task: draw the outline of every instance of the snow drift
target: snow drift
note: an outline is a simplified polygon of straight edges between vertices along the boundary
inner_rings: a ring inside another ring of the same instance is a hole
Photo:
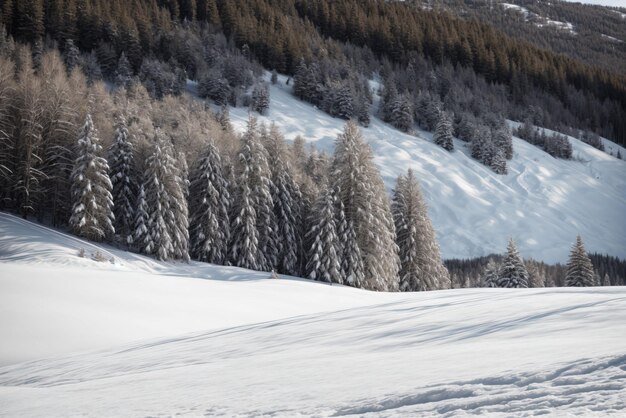
[[[465,289],[414,293],[378,293],[290,278],[271,279],[269,274],[199,263],[166,263],[89,242],[4,214],[0,214],[0,363],[0,417],[127,416],[422,416],[575,414],[587,416],[623,415],[626,405],[626,359],[624,355],[626,328],[626,288]],[[89,259],[97,250],[106,257],[104,263]],[[87,257],[77,257],[82,247]]]

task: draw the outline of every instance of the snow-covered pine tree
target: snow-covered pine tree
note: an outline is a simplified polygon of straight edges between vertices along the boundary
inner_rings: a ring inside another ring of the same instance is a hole
[[[379,173],[373,162],[372,150],[365,142],[355,121],[349,121],[337,139],[331,177],[333,182],[332,187],[339,189],[341,202],[344,204],[347,221],[353,224],[363,260],[365,281],[363,287],[373,290],[397,290],[399,262],[395,240],[395,228],[387,193]]]
[[[271,195],[274,206],[273,210],[276,222],[275,243],[278,258],[276,268],[281,274],[300,275],[300,262],[303,255],[301,228],[302,224],[302,195],[297,184],[294,179],[289,160],[287,146],[283,137],[276,126],[272,125],[268,134],[263,137],[265,147],[268,152],[269,160],[269,165],[271,169]]]
[[[146,161],[146,168],[144,185],[148,212],[148,228],[154,245],[145,252],[155,255],[159,260],[178,259],[188,260],[188,216],[186,199],[184,195],[183,184],[177,162],[173,155],[172,145],[157,129],[151,154]]]
[[[250,105],[252,110],[257,112],[264,116],[269,108],[270,100],[269,90],[267,85],[263,83],[255,85],[253,90]]]
[[[506,174],[508,173],[506,160],[505,155],[505,151],[500,148],[496,148],[492,158],[490,166],[496,174]]]
[[[356,234],[352,221],[348,221],[345,216],[345,209],[342,200],[336,197],[336,223],[338,238],[340,246],[341,268],[341,273],[345,285],[359,288],[363,286],[364,278],[364,273],[363,262],[360,250],[358,246]],[[341,195],[336,189],[334,192],[336,196]]]
[[[490,258],[483,274],[482,281],[483,287],[489,287],[493,288],[498,287],[499,267],[492,258]]]
[[[271,174],[267,160],[267,152],[260,141],[254,118],[250,118],[247,129],[242,138],[236,182],[238,189],[235,194],[231,231],[230,260],[234,265],[255,270],[270,271],[277,262],[276,247],[274,242],[275,222],[271,192]]]
[[[447,112],[440,112],[440,115],[433,138],[435,144],[440,146],[448,151],[452,151],[454,148],[452,130],[452,122],[450,117]]]
[[[336,85],[336,91],[333,92],[334,96],[334,102],[332,106],[333,111],[330,113],[340,118],[347,119],[351,118],[354,114],[354,102],[352,90],[348,82],[341,82]]]
[[[185,154],[181,153],[176,157],[173,145],[169,139],[166,143],[165,163],[167,171],[173,174],[167,185],[170,199],[170,211],[167,219],[173,238],[172,242],[174,250],[174,258],[187,261],[190,259],[189,252],[189,230],[188,193],[188,167]]]
[[[390,79],[385,79],[382,95],[382,99],[380,108],[381,118],[386,122],[391,123],[392,119],[393,111],[395,104],[398,98],[398,94],[394,80]]]
[[[585,249],[581,236],[578,234],[576,242],[572,248],[567,266],[567,271],[565,281],[566,286],[579,287],[595,286],[595,275],[592,263]]]
[[[602,286],[611,286],[611,284],[610,279],[608,273],[605,273],[605,274],[602,280]]]
[[[411,100],[409,98],[408,94],[403,94],[398,96],[393,102],[391,108],[390,123],[396,128],[404,132],[408,132],[413,126],[414,121],[413,116],[413,112]]]
[[[137,251],[148,254],[151,254],[154,248],[154,243],[152,239],[152,235],[149,229],[149,217],[144,184],[142,183],[139,188],[135,210],[134,230],[133,237],[133,244]]]
[[[308,259],[306,267],[306,273],[308,277],[314,280],[322,281],[332,283],[342,283],[340,257],[339,253],[341,244],[338,239],[335,216],[335,197],[332,188],[327,186],[323,191],[315,205],[312,218],[310,221],[311,228],[308,233],[311,246],[308,252]]]
[[[69,222],[74,232],[78,235],[92,240],[99,241],[112,236],[115,232],[113,224],[114,219],[112,194],[111,196],[112,185],[108,173],[109,169],[106,159],[101,157],[102,149],[91,116],[87,114],[85,122],[78,139],[77,150],[77,156],[71,176],[72,200],[73,205],[72,212]]]
[[[130,140],[125,118],[121,115],[117,121],[114,141],[110,149],[109,154],[110,176],[113,187],[112,192],[114,206],[115,224],[114,222],[115,230],[122,242],[130,245],[133,241],[133,235],[135,216],[134,209],[137,198],[136,193],[134,153],[132,144]]]
[[[513,288],[528,288],[528,274],[512,238],[509,241],[507,249],[507,253],[500,268],[497,283],[498,287]]]
[[[513,152],[512,137],[510,129],[507,127],[505,122],[502,122],[501,126],[494,130],[492,134],[494,144],[496,148],[501,149],[506,160],[510,160],[513,156]]]
[[[392,205],[392,211],[396,228],[396,241],[398,246],[401,265],[400,274],[400,289],[404,291],[417,291],[441,289],[450,287],[450,281],[449,274],[442,262],[434,229],[428,215],[426,206],[417,180],[412,170],[409,170],[406,176],[400,176],[393,192]]]
[[[212,141],[208,141],[207,148],[204,154],[195,165],[192,171],[189,198],[190,220],[190,234],[191,254],[194,259],[215,264],[224,264],[227,260],[228,243],[230,239],[229,212],[230,208],[230,195],[228,189],[228,183],[224,176],[221,159],[218,151]]]

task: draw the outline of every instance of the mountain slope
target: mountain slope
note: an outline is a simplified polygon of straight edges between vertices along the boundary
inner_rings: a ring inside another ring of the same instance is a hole
[[[444,258],[464,258],[502,252],[509,237],[516,239],[523,256],[551,262],[564,262],[577,233],[582,234],[588,250],[626,258],[626,223],[623,215],[626,211],[626,163],[570,137],[576,161],[557,160],[535,146],[514,137],[514,158],[509,162],[509,175],[499,175],[470,157],[465,143],[455,140],[455,151],[450,153],[433,144],[431,133],[420,131],[415,135],[404,134],[373,117],[370,127],[363,129],[364,136],[373,148],[376,161],[390,190],[397,176],[412,167],[421,183],[438,236]],[[334,140],[346,121],[334,118],[295,98],[283,76],[278,84],[270,87],[271,103],[267,115],[258,118],[267,123],[275,122],[289,139],[300,135],[319,149],[332,152]],[[239,130],[244,130],[248,115],[246,108],[230,108],[231,119]],[[626,149],[606,140],[608,150],[626,155]]]
[[[3,364],[11,363],[30,347],[30,362],[0,366],[0,416],[96,417],[157,416],[429,416],[540,414],[621,415],[626,407],[626,359],[623,352],[623,336],[626,331],[626,289],[622,287],[581,289],[467,289],[413,293],[377,293],[301,280],[271,280],[267,274],[203,264],[160,263],[108,247],[91,244],[5,214],[0,214],[0,336],[3,340],[1,358]],[[99,263],[75,255],[79,248],[114,255],[115,261]],[[77,355],[73,351],[96,350]],[[23,327],[23,334],[12,332]]]

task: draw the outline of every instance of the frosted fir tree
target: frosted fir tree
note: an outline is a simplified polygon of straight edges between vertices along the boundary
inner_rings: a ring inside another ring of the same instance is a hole
[[[363,261],[365,280],[362,286],[372,290],[393,291],[398,289],[399,262],[395,240],[395,229],[388,198],[383,182],[373,160],[372,150],[365,142],[355,121],[351,121],[346,124],[343,133],[339,135],[336,142],[334,159],[331,172],[332,186],[340,192],[339,196],[345,208],[346,219],[353,224]]]
[[[512,238],[509,241],[507,249],[507,253],[500,268],[497,283],[498,287],[511,288],[528,288],[528,274],[523,262],[519,254]]]
[[[236,177],[237,188],[234,199],[234,204],[231,228],[231,239],[229,257],[232,264],[237,266],[255,270],[271,271],[273,262],[268,261],[266,252],[272,244],[272,236],[274,232],[272,228],[273,210],[273,203],[270,190],[270,178],[271,174],[267,162],[266,151],[263,147],[258,137],[255,119],[251,118],[248,123],[248,128],[242,138]]]
[[[188,260],[188,216],[186,199],[184,195],[183,184],[178,166],[178,161],[174,158],[171,143],[163,137],[157,128],[151,154],[146,161],[146,168],[144,184],[148,214],[148,227],[153,246],[145,252],[155,255],[158,260],[179,259]]]
[[[578,234],[576,242],[572,248],[567,266],[567,271],[565,281],[566,286],[575,287],[586,287],[595,285],[595,274],[592,263],[585,249],[581,236]]]
[[[391,108],[390,123],[396,128],[404,132],[408,132],[413,126],[414,121],[413,116],[413,110],[411,102],[407,94],[404,94],[397,97],[392,104]]]
[[[110,172],[110,176],[113,187],[112,192],[114,205],[115,223],[115,229],[121,240],[123,242],[129,245],[133,243],[133,235],[135,216],[134,209],[137,197],[136,194],[134,152],[124,117],[119,117],[116,126],[114,142],[109,151]]]
[[[483,287],[488,287],[493,288],[498,287],[499,267],[492,258],[490,258],[484,272],[482,279],[482,283]]]
[[[331,114],[344,119],[350,119],[354,114],[354,102],[352,90],[349,84],[345,82],[337,84],[330,87],[337,90],[332,92],[334,97]]]
[[[505,155],[505,151],[499,148],[496,148],[491,161],[490,166],[496,174],[503,174],[503,175],[508,173],[507,164]]]
[[[339,242],[342,249],[340,252],[341,260],[341,274],[343,278],[344,284],[359,288],[363,286],[364,280],[363,262],[360,250],[358,246],[356,233],[352,221],[348,221],[345,216],[345,209],[342,200],[336,197],[336,223]],[[333,190],[336,196],[340,195],[339,190]]]
[[[191,174],[189,206],[190,212],[190,232],[191,254],[194,259],[215,264],[225,264],[227,260],[228,244],[230,237],[229,214],[231,201],[227,183],[222,168],[222,161],[215,145],[210,140],[205,153],[195,165]]]
[[[505,122],[502,122],[502,126],[498,127],[492,134],[494,143],[497,148],[502,150],[505,159],[508,160],[512,159],[513,155],[513,150],[512,137],[510,129],[506,126]]]
[[[232,132],[233,130],[232,125],[230,121],[229,107],[227,105],[223,105],[220,110],[217,116],[217,119],[220,125],[225,132]]]
[[[144,185],[140,184],[139,190],[136,203],[133,238],[134,247],[140,252],[147,254],[151,254],[154,248],[154,243],[152,239],[152,236],[149,230],[149,220],[148,209]]]
[[[303,255],[303,247],[301,226],[302,222],[302,195],[298,185],[294,179],[289,159],[287,146],[284,139],[274,124],[264,137],[264,144],[268,153],[271,172],[271,192],[274,216],[276,222],[275,245],[277,252],[277,262],[276,267],[281,274],[300,275],[300,262]]]
[[[452,129],[452,121],[447,112],[441,112],[440,115],[433,138],[435,144],[436,144],[448,151],[452,151],[454,149]]]
[[[257,84],[254,88],[252,93],[251,102],[251,109],[257,112],[262,115],[266,114],[269,108],[270,100],[270,95],[268,87],[266,84]]]
[[[611,284],[610,279],[608,273],[605,273],[605,274],[602,280],[602,286],[611,286]]]
[[[401,265],[400,274],[400,291],[419,291],[441,289],[450,287],[450,281],[449,274],[442,262],[433,226],[428,216],[426,205],[422,196],[419,184],[412,170],[409,170],[406,176],[399,176],[392,196],[392,211],[396,228],[396,241],[398,246]]]
[[[335,217],[335,199],[331,188],[327,187],[319,198],[315,205],[313,212],[313,216],[310,222],[311,228],[308,233],[311,246],[308,252],[308,261],[306,267],[306,273],[308,278],[315,280],[331,283],[342,283],[340,257],[339,253],[341,244],[338,239]]]
[[[111,196],[112,185],[108,173],[109,169],[107,161],[101,156],[102,150],[91,116],[88,114],[78,139],[77,148],[77,156],[71,176],[72,213],[69,222],[74,232],[78,235],[96,241],[100,241],[113,235],[115,231],[113,224],[114,219],[112,194]]]
[[[187,261],[190,259],[189,254],[189,217],[187,197],[188,193],[188,168],[185,155],[181,152],[176,159],[173,144],[169,140],[165,142],[165,158],[166,170],[172,174],[167,184],[167,190],[170,200],[170,209],[167,219],[173,240],[172,242],[174,250],[173,258]]]

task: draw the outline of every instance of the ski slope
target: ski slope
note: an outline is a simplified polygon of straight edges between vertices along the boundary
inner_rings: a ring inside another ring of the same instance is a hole
[[[369,128],[363,128],[364,136],[374,150],[375,158],[388,188],[392,188],[398,175],[405,173],[408,168],[413,168],[421,183],[444,258],[465,258],[504,252],[509,236],[516,240],[522,256],[550,262],[565,262],[577,234],[581,234],[588,250],[626,258],[626,161],[620,160],[570,137],[576,161],[557,160],[535,146],[514,137],[514,158],[509,163],[509,174],[505,176],[495,174],[488,168],[471,158],[465,142],[455,140],[455,151],[450,153],[433,144],[431,133],[419,131],[414,135],[407,135],[374,117]],[[319,149],[332,153],[335,138],[342,131],[345,121],[331,117],[307,103],[297,100],[291,93],[291,84],[286,86],[286,78],[279,75],[279,84],[270,86],[271,104],[266,116],[258,116],[265,123],[275,122],[290,140],[300,135]],[[238,130],[244,130],[248,118],[247,108],[230,108],[231,120]],[[625,148],[605,140],[608,150],[617,155],[618,148],[626,159]],[[193,94],[195,86],[190,84],[190,90]]]
[[[269,274],[199,263],[166,263],[89,242],[0,212],[0,417],[270,416],[274,417],[323,416],[407,417],[412,416],[532,416],[623,416],[626,410],[626,288],[466,289],[402,294],[377,293],[286,277],[271,279]],[[109,260],[100,263],[89,258],[98,250]],[[82,247],[88,257],[77,257]]]

